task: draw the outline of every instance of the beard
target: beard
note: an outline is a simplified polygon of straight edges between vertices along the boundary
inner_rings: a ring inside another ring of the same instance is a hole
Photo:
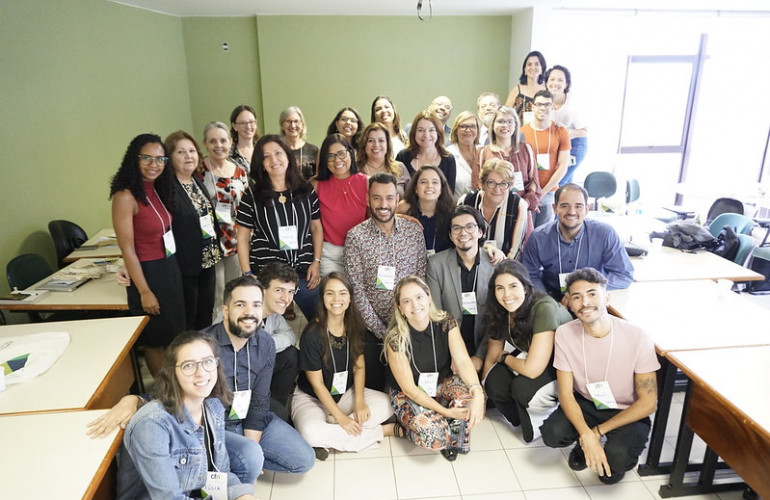
[[[246,339],[252,337],[261,325],[261,321],[258,321],[255,327],[252,331],[245,330],[238,325],[238,321],[234,321],[230,318],[227,318],[227,324],[229,333],[237,337]],[[252,316],[247,316],[239,318],[239,320],[252,319],[257,321],[257,318]]]

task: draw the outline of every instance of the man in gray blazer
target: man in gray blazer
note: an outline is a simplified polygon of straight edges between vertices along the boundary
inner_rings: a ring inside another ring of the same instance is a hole
[[[489,281],[494,267],[487,252],[482,250],[486,228],[486,223],[480,213],[470,206],[459,206],[454,211],[450,220],[450,237],[453,247],[429,257],[427,268],[427,280],[434,303],[438,309],[446,311],[456,319],[467,349],[478,372],[482,367],[486,353],[487,339],[483,329],[483,321],[484,309],[487,298]]]

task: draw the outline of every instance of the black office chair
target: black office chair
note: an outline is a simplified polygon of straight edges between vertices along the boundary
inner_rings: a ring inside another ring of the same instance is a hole
[[[23,290],[40,281],[53,273],[53,271],[47,262],[39,254],[23,254],[16,257],[9,262],[6,267],[6,272],[9,285],[11,289]],[[34,322],[40,322],[48,320],[52,318],[52,313],[30,312],[29,317]]]
[[[598,210],[599,198],[613,196],[617,190],[617,181],[615,177],[612,173],[604,171],[596,171],[587,175],[584,182],[584,187],[590,197],[595,199],[594,210]]]
[[[84,230],[78,225],[69,221],[63,220],[55,220],[48,223],[48,228],[54,244],[57,256],[57,262],[60,269],[67,265],[62,260],[73,251],[81,246],[88,238]]]
[[[707,214],[706,225],[710,225],[713,220],[718,216],[724,213],[734,213],[744,215],[744,207],[742,202],[736,199],[730,198],[717,198],[711,206]]]

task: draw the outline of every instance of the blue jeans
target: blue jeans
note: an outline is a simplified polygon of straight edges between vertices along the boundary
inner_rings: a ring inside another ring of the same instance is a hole
[[[316,310],[319,297],[318,286],[312,290],[308,290],[308,283],[306,279],[306,273],[302,272],[298,272],[299,275],[298,290],[294,298],[295,301],[308,321],[312,321],[316,314]]]
[[[243,484],[254,484],[261,472],[264,462],[264,455],[260,444],[242,435],[229,431],[225,431],[225,446],[227,450],[230,462],[230,469],[232,473],[236,475]]]
[[[259,444],[264,455],[264,469],[278,472],[299,473],[306,473],[315,464],[315,452],[294,428],[279,418],[273,413],[269,411],[269,423],[263,431]],[[239,434],[243,433],[242,423],[238,423],[234,430]],[[233,463],[231,458],[231,468],[234,473],[238,474]]]
[[[541,198],[539,206],[540,213],[533,213],[534,221],[534,227],[536,228],[553,220],[554,216],[553,206],[554,200],[554,191],[546,194]]]
[[[559,183],[560,188],[565,184],[573,182],[573,175],[584,159],[587,152],[587,137],[576,137],[571,140],[571,155],[575,160],[575,164],[569,166],[566,174]]]

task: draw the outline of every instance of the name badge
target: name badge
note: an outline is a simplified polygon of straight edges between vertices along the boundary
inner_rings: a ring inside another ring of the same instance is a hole
[[[426,252],[426,256],[429,257],[435,254],[436,253],[435,249],[427,249]]]
[[[566,282],[567,276],[571,273],[559,273],[558,277],[559,279],[559,284],[561,293],[566,293],[567,289]]]
[[[477,315],[478,313],[477,305],[476,300],[476,296],[475,292],[462,292],[462,315]]]
[[[227,473],[212,471],[207,471],[205,487],[201,490],[203,498],[218,500],[228,500],[227,479]]]
[[[208,239],[213,238],[215,234],[215,230],[213,221],[212,217],[208,214],[200,217],[199,222],[201,230],[201,235],[203,239]]]
[[[432,397],[436,397],[437,393],[438,377],[438,372],[425,372],[420,374],[418,380],[418,387],[423,390],[427,394]]]
[[[395,266],[378,266],[377,276],[376,281],[375,288],[382,290],[393,290],[395,285],[395,280],[396,270]]]
[[[591,397],[594,404],[597,409],[617,409],[618,407],[613,395],[608,381],[599,381],[601,382],[587,383],[587,389]]]
[[[335,372],[333,376],[332,385],[330,393],[334,396],[343,394],[347,391],[348,372],[347,370],[339,372]]]
[[[525,111],[523,114],[522,119],[523,123],[521,124],[527,124],[531,122],[533,120],[534,116],[534,112],[530,111]]]
[[[241,420],[246,418],[251,400],[251,390],[233,391],[233,401],[228,416],[228,420]]]
[[[297,250],[299,247],[297,225],[290,225],[288,226],[279,226],[279,250]]]
[[[217,202],[215,209],[215,213],[218,220],[223,223],[232,225],[233,221],[231,209],[231,204],[229,203]]]
[[[576,158],[573,154],[572,156],[571,154],[569,162],[569,166],[575,166],[577,163]]]
[[[536,154],[536,158],[538,170],[550,170],[550,155],[551,154],[547,153]]]
[[[165,250],[165,257],[169,257],[176,252],[176,246],[174,236],[171,230],[170,230],[163,234],[163,239]]]
[[[521,171],[515,171],[514,173],[513,184],[513,190],[518,192],[519,191],[523,191],[525,188],[523,180],[523,175]]]

